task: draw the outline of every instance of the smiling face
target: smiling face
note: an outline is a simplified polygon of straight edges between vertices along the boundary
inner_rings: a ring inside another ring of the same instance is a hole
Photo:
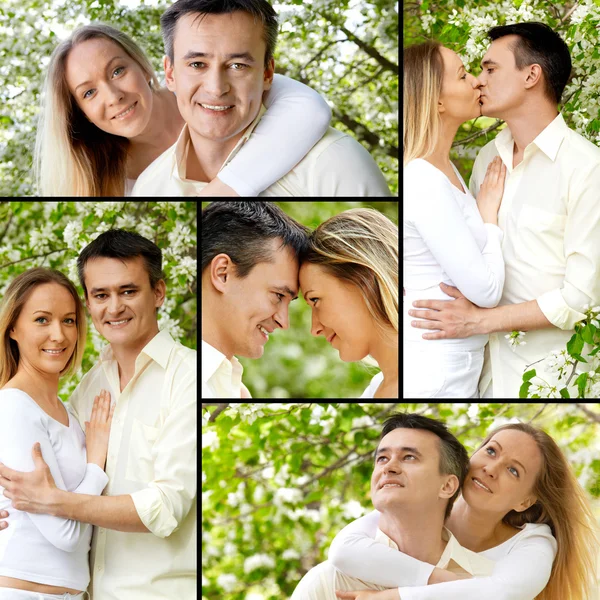
[[[486,445],[477,451],[471,458],[469,471],[462,492],[464,500],[470,505],[481,509],[495,512],[503,516],[512,510],[520,512],[526,509],[535,502],[532,490],[542,465],[542,455],[534,439],[526,433],[516,430],[506,429],[495,434]]]
[[[262,37],[263,33],[262,25],[246,12],[237,11],[229,14],[205,14],[187,14],[177,21],[174,38],[174,62],[165,57],[165,80],[168,88],[176,94],[179,109],[190,130],[190,135],[218,142],[229,142],[233,147],[242,136],[245,130],[257,116],[262,102],[263,92],[270,89],[274,72],[274,61],[265,71],[264,60],[266,45]]]
[[[281,240],[277,239],[266,243],[271,249],[273,262],[260,262],[255,265],[246,278],[236,277],[234,265],[227,254],[216,255],[203,273],[203,313],[210,315],[206,330],[203,325],[203,337],[230,359],[233,355],[256,359],[262,357],[269,335],[278,328],[287,329],[289,325],[289,304],[298,294],[298,263],[294,254],[286,247],[280,248]],[[267,330],[267,336],[260,330],[261,326]]]
[[[494,40],[481,61],[482,71],[478,78],[482,86],[481,91],[482,115],[506,119],[513,111],[517,109],[524,103],[526,90],[525,86],[528,70],[519,71],[516,66],[515,56],[511,46],[518,40],[518,36],[510,35]]]
[[[151,288],[149,276],[142,257],[138,256],[133,258],[122,260],[102,257],[89,260],[85,263],[84,272],[85,285],[88,292],[86,301],[93,323],[97,330],[111,345],[139,352],[158,332],[156,309],[163,305],[165,294],[165,283],[161,279],[157,284],[155,290]]]
[[[153,94],[149,84],[150,75],[145,74],[137,62],[127,54],[123,48],[111,40],[101,37],[88,40],[77,45],[70,51],[65,64],[65,73],[67,84],[77,104],[88,119],[99,128],[107,133],[129,138],[137,137],[148,127],[152,110]]]
[[[466,71],[462,61],[456,53],[442,46],[440,50],[444,65],[444,73],[440,98],[441,105],[440,110],[443,118],[447,118],[461,123],[481,115],[479,101],[480,94],[479,87],[480,83],[478,79]]]
[[[35,372],[45,374],[58,375],[65,368],[75,349],[78,332],[76,320],[76,306],[74,298],[67,289],[56,283],[47,283],[35,287],[22,308],[21,312],[9,334],[11,339],[17,342],[19,350],[19,369],[31,373]]]
[[[305,262],[300,269],[300,284],[303,295],[312,312],[311,335],[316,336],[323,336],[339,353],[341,359],[346,362],[359,361],[369,354],[376,329],[361,293],[356,287],[345,283],[325,272],[320,266]]]
[[[379,443],[371,483],[371,497],[374,507],[381,512],[403,512],[418,511],[425,515],[432,511],[442,517],[445,513],[447,502],[442,502],[454,494],[459,485],[458,478],[454,475],[441,475],[439,471],[440,461],[440,438],[430,431],[408,428],[396,428],[383,437]]]

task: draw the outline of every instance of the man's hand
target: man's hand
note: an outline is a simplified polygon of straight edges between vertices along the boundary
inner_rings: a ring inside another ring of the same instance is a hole
[[[397,588],[393,588],[381,591],[364,590],[354,591],[343,591],[335,590],[335,593],[338,598],[342,600],[400,600],[399,592]]]
[[[8,518],[9,514],[7,511],[2,510],[1,512],[0,510],[0,519],[4,519]],[[4,520],[0,520],[0,530],[4,529],[4,528],[8,527],[8,522]]]
[[[35,468],[33,472],[22,472],[11,469],[0,463],[0,486],[4,487],[4,496],[12,500],[12,506],[18,510],[33,513],[51,514],[50,507],[53,503],[55,493],[57,489],[49,468],[42,456],[40,445],[36,443],[33,447],[32,452]]]
[[[412,327],[423,329],[439,329],[439,332],[422,334],[423,339],[432,340],[455,338],[466,338],[483,332],[478,329],[481,323],[482,311],[487,310],[478,307],[465,298],[457,288],[441,283],[440,287],[444,293],[456,299],[452,301],[448,300],[420,300],[413,302],[413,306],[431,310],[408,310],[409,315],[425,320],[412,321]]]

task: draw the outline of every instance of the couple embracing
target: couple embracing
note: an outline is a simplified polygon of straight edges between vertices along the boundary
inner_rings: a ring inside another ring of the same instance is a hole
[[[84,600],[161,600],[168,597],[190,600],[196,596],[196,352],[174,341],[167,331],[159,331],[157,317],[167,293],[161,251],[154,243],[135,233],[117,229],[101,234],[82,250],[77,260],[78,273],[91,319],[99,334],[108,341],[94,367],[86,373],[65,406],[58,396],[59,382],[79,370],[86,345],[86,314],[74,284],[59,270],[31,268],[15,278],[3,294],[0,317],[0,600]]]
[[[598,527],[587,499],[566,458],[551,436],[541,429],[521,422],[502,425],[489,432],[470,458],[459,440],[439,421],[416,414],[397,413],[385,420],[374,457],[369,498],[376,510],[348,524],[334,539],[329,550],[329,559],[307,572],[293,593],[292,600],[592,600],[597,590]]]
[[[52,52],[46,78],[35,152],[36,178],[41,195],[56,196],[350,196],[391,196],[386,180],[369,152],[350,136],[329,126],[332,110],[317,92],[299,82],[276,73],[274,56],[279,28],[277,13],[267,0],[177,0],[160,17],[165,53],[163,63],[166,85],[159,83],[152,64],[137,43],[123,32],[107,24],[91,24],[78,28]]]
[[[532,22],[495,27],[488,32],[491,43],[481,62],[482,72],[476,77],[466,71],[457,53],[432,41],[404,49],[404,398],[517,398],[526,367],[565,347],[587,307],[600,303],[600,149],[567,126],[557,107],[572,70],[568,47],[558,34],[544,24]],[[476,156],[469,189],[448,156],[460,124],[481,115],[503,119],[508,126]],[[513,330],[527,332],[527,343],[513,347],[506,335]]]
[[[202,398],[229,398],[252,397],[242,381],[243,368],[236,355],[259,360],[263,355],[265,346],[275,330],[289,328],[289,304],[301,293],[312,312],[311,335],[322,337],[338,351],[342,362],[359,361],[370,355],[381,368],[360,397],[367,398],[398,398],[398,227],[377,210],[364,208],[350,209],[332,217],[312,231],[290,217],[275,204],[268,202],[217,201],[208,205],[202,212]]]

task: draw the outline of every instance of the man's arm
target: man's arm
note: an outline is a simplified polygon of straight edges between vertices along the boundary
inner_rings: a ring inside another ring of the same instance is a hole
[[[130,495],[108,496],[97,496],[77,494],[56,489],[54,503],[50,508],[51,514],[95,525],[99,527],[125,532],[148,533],[149,531],[140,519]]]
[[[515,304],[486,309],[478,307],[465,298],[457,288],[441,283],[440,287],[446,294],[457,299],[452,301],[440,300],[420,300],[413,302],[413,307],[427,310],[409,310],[409,315],[422,319],[413,321],[411,326],[421,329],[439,329],[439,332],[422,334],[424,339],[432,340],[452,338],[466,338],[475,335],[499,332],[507,332],[515,330],[526,331],[554,327],[541,310],[536,300]]]

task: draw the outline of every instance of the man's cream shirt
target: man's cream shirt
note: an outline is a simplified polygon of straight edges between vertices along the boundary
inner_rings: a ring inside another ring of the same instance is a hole
[[[541,310],[554,327],[526,332],[526,345],[519,345],[513,352],[504,332],[490,334],[479,388],[482,398],[493,378],[493,393],[495,398],[517,398],[525,367],[545,357],[553,350],[563,350],[572,335],[575,322],[583,318],[584,304],[600,305],[600,149],[567,126],[560,114],[525,149],[522,162],[513,170],[513,137],[508,127],[481,150],[475,162],[470,183],[470,191],[477,196],[489,163],[498,154],[507,168],[504,192],[498,215],[498,224],[503,233],[502,250],[505,263],[505,283],[500,306],[536,300]]]
[[[308,571],[294,591],[291,600],[338,600],[334,590],[346,591],[367,589],[380,591],[388,588],[351,577],[337,570],[329,561],[325,561]],[[436,566],[458,574],[468,573],[476,577],[484,577],[493,574],[495,562],[488,559],[461,546],[453,535],[448,529],[444,528],[442,532],[442,538],[448,542],[445,549]],[[398,550],[397,544],[378,528],[374,541]]]
[[[392,196],[383,175],[367,150],[351,136],[330,127],[325,134],[300,162],[283,177],[262,192],[258,196],[310,196],[345,196],[352,197],[375,196]],[[186,179],[186,171],[188,152],[193,149],[187,123],[182,130],[177,142],[160,156],[140,175],[132,192],[132,196],[154,197],[159,196],[198,196],[207,183]],[[267,109],[262,104],[259,113],[222,165],[221,170],[230,162],[250,136]],[[273,160],[268,156],[264,156],[265,161]]]
[[[242,384],[241,380],[243,372],[243,367],[237,358],[234,355],[230,361],[218,350],[203,340],[202,341],[202,399],[211,398],[240,398],[242,391]]]
[[[142,350],[136,359],[134,376],[121,393],[117,363],[109,345],[102,350],[99,361],[83,378],[70,399],[70,406],[85,431],[85,420],[90,419],[94,397],[103,389],[107,389],[116,405],[111,427],[106,468],[109,482],[102,494],[109,496],[130,494],[140,518],[150,533],[132,533],[94,527],[90,560],[91,581],[89,591],[93,600],[161,600],[168,599],[195,600],[197,592],[196,536],[197,528],[196,500],[197,496],[197,352],[174,341],[167,331],[160,331]]]

